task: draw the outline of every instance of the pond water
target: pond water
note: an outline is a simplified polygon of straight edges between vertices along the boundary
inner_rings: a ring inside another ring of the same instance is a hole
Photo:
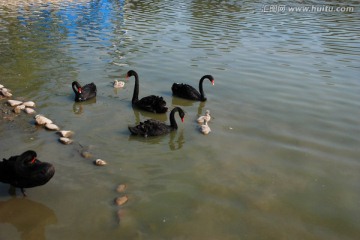
[[[289,4],[284,10],[272,2],[256,1],[197,0],[175,1],[164,0],[142,1],[101,0],[95,1],[15,1],[0,1],[0,83],[12,90],[13,99],[36,101],[36,111],[50,118],[63,129],[75,131],[72,145],[61,145],[55,133],[34,125],[33,117],[22,113],[12,120],[0,119],[0,158],[7,158],[33,148],[41,160],[53,163],[56,169],[55,176],[46,185],[26,190],[29,197],[23,198],[19,190],[10,195],[8,185],[0,183],[0,239],[265,239],[357,239],[360,235],[360,15],[358,1],[301,1],[293,6],[331,6],[345,11],[291,11]],[[127,127],[149,118],[170,122],[168,114],[159,115],[146,113],[130,107],[135,78],[124,79],[129,69],[137,70],[140,78],[140,97],[153,94],[163,96],[170,109],[178,105],[186,111],[184,124],[176,118],[180,129],[166,136],[144,139],[131,136]],[[206,74],[214,75],[215,85],[205,82],[204,87],[208,101],[200,103],[172,97],[171,84],[179,81],[197,87],[199,79]],[[98,94],[95,100],[75,104],[71,84],[75,79],[83,84],[93,82],[97,85]],[[209,108],[213,118],[209,124],[212,131],[209,135],[201,135],[196,119]],[[120,207],[115,204],[114,198],[126,195],[129,201]],[[113,89],[112,83],[116,79],[125,81],[124,89]],[[109,165],[102,167],[95,166],[92,161],[98,158],[106,160]],[[118,184],[127,184],[125,192],[116,192]],[[9,108],[3,98],[0,103],[4,112]],[[87,150],[93,156],[84,159],[81,153]]]

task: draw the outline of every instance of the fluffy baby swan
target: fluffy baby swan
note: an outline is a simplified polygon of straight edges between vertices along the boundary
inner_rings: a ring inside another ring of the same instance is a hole
[[[211,110],[206,110],[205,114],[204,116],[200,116],[197,120],[198,123],[204,123],[204,121],[209,122],[211,120],[210,111]]]
[[[203,124],[204,125],[201,125],[200,131],[204,134],[206,135],[210,133],[211,131],[210,127],[208,125],[206,119]]]
[[[113,84],[113,87],[116,88],[123,88],[125,84],[125,82],[121,81],[115,80]]]

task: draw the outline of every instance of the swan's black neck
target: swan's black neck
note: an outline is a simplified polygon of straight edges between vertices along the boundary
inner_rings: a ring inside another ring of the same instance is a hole
[[[74,90],[75,94],[79,93],[79,91],[77,90],[81,89],[81,85],[76,81],[73,81],[72,84],[73,92]]]
[[[213,77],[210,75],[206,75],[202,77],[199,82],[199,90],[201,97],[201,101],[206,101],[205,92],[204,94],[203,86],[203,82],[206,78],[207,79],[212,82],[213,81]]]
[[[138,101],[139,91],[139,80],[138,75],[135,71],[131,70],[128,72],[128,76],[134,76],[135,78],[135,84],[133,93],[132,104],[133,104]]]
[[[175,113],[178,112],[179,112],[179,116],[182,118],[184,117],[184,113],[182,109],[180,107],[176,107],[171,111],[170,116],[170,124],[171,128],[176,129],[178,129],[178,126],[175,119]]]

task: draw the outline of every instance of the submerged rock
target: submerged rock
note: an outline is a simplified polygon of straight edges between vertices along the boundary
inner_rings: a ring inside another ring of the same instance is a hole
[[[56,132],[61,136],[67,138],[71,138],[74,134],[74,132],[69,130],[64,130]]]
[[[74,141],[70,139],[65,137],[60,137],[59,140],[60,142],[66,145],[70,144]]]
[[[91,158],[92,156],[93,155],[89,152],[87,151],[82,151],[81,154],[82,157],[87,158]]]
[[[121,206],[125,204],[128,200],[128,198],[126,194],[125,196],[117,197],[115,200],[116,205]]]
[[[117,192],[121,193],[124,192],[127,187],[126,184],[121,184],[117,187],[116,191],[117,189]]]

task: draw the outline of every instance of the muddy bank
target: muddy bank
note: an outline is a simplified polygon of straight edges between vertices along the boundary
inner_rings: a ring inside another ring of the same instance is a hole
[[[14,121],[15,119],[18,115],[14,113],[13,109],[7,102],[8,99],[4,97],[0,96],[0,117],[1,121]]]

